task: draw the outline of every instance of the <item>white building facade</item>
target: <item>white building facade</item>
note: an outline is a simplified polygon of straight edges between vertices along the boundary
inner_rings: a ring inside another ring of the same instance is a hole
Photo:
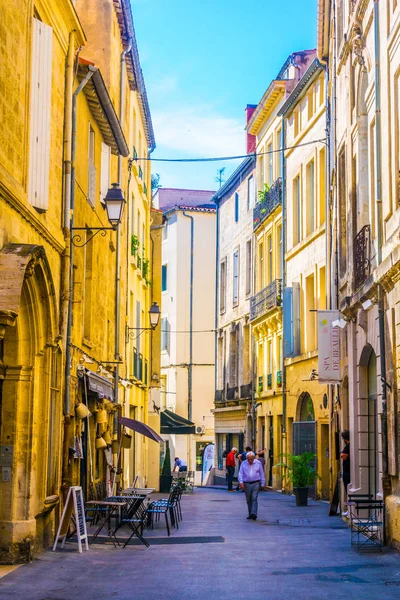
[[[205,446],[214,441],[214,421],[212,413],[214,396],[215,328],[215,204],[210,201],[213,191],[183,190],[160,188],[154,198],[154,206],[163,211],[164,219],[162,250],[162,305],[161,330],[161,433],[165,441],[161,454],[161,461],[168,445],[170,449],[172,464],[175,457],[186,460],[189,471],[195,471],[195,483],[201,485],[202,456]]]
[[[218,274],[216,294],[217,316],[216,322],[217,328],[216,342],[217,352],[214,411],[216,440],[215,483],[225,483],[224,451],[234,446],[242,451],[247,444],[251,444],[251,410],[252,378],[251,341],[249,317],[251,296],[253,291],[253,209],[256,197],[255,168],[255,156],[249,156],[241,164],[213,198],[217,206],[217,250]]]

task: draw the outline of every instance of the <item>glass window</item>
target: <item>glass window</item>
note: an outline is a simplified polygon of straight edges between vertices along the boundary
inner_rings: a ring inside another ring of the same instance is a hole
[[[220,311],[221,313],[225,311],[226,307],[226,259],[225,259],[221,262],[220,269]]]
[[[202,471],[203,463],[203,456],[206,445],[208,445],[208,442],[196,442],[196,471]]]
[[[163,264],[165,265],[162,265],[162,292],[168,291],[167,290],[167,286],[168,280],[167,282],[168,276],[168,271],[167,264]]]
[[[238,304],[239,298],[239,250],[236,250],[233,255],[233,304],[234,306]]]
[[[235,213],[234,218],[235,216],[235,222],[238,222],[239,218],[239,194],[237,193],[235,193]]]
[[[247,198],[247,208],[250,209],[254,205],[255,197],[254,177],[250,176],[248,179],[248,188],[247,193],[248,191]]]

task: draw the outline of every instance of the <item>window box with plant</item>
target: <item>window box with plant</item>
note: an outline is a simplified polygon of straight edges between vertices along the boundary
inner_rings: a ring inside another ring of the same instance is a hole
[[[140,244],[138,237],[134,234],[132,234],[131,239],[131,255],[135,257],[138,255],[138,251]]]
[[[284,460],[286,462],[281,462],[274,466],[284,468],[283,479],[288,481],[292,484],[297,506],[307,506],[308,502],[308,497],[309,487],[315,484],[316,480],[321,478],[312,465],[316,455],[310,452],[305,452],[299,455],[288,453],[280,455]]]

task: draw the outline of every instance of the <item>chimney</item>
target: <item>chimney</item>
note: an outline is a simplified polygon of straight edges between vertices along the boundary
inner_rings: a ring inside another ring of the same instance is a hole
[[[246,132],[246,138],[247,154],[254,153],[256,149],[256,137],[250,133]],[[254,112],[258,105],[254,105],[248,104],[245,109],[246,113],[246,127]]]

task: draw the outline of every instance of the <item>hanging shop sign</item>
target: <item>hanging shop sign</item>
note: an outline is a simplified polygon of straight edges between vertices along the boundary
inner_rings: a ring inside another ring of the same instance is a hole
[[[331,326],[333,322],[339,320],[339,311],[335,310],[328,310],[324,311],[318,311],[318,381],[323,384],[332,383],[336,383],[341,381],[340,368],[340,328]]]
[[[202,477],[202,485],[208,477],[209,470],[210,471],[214,464],[215,446],[212,442],[205,447],[203,454]]]
[[[71,521],[74,516],[79,553],[82,553],[82,542],[85,542],[85,546],[86,550],[89,550],[84,505],[82,491],[82,487],[78,486],[73,486],[69,488],[61,519],[53,547],[53,551],[55,551],[57,547],[57,543],[61,540],[61,547],[63,549]]]

